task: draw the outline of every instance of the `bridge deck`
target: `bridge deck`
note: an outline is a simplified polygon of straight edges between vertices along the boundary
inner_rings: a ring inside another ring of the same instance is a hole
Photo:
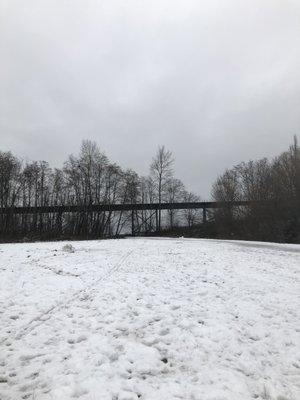
[[[178,209],[176,210],[197,209],[210,209],[223,208],[237,206],[245,206],[253,204],[255,202],[247,201],[221,202],[214,202],[190,202],[168,203],[151,203],[119,204],[102,204],[80,205],[67,205],[27,207],[12,207],[0,208],[0,214],[28,214],[59,213],[86,212],[100,212],[123,211],[159,210],[171,210]]]

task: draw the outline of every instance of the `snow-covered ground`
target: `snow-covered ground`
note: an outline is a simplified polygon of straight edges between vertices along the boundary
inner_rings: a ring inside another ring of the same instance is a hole
[[[283,399],[300,400],[300,288],[299,284],[300,246],[184,239],[128,239],[103,241],[73,242],[75,253],[69,253],[62,250],[64,243],[0,244],[0,400],[32,399],[41,400],[95,399],[100,400],[161,400],[184,399],[212,400]]]

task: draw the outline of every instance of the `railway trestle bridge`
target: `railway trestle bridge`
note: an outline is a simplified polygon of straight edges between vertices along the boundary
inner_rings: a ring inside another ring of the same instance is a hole
[[[63,214],[68,213],[82,213],[86,214],[97,213],[111,213],[115,212],[124,213],[131,213],[131,233],[133,236],[141,231],[143,225],[147,224],[147,221],[150,217],[156,221],[155,227],[155,231],[159,231],[160,227],[158,223],[158,214],[163,210],[202,210],[202,223],[207,223],[207,214],[208,210],[221,209],[231,209],[234,207],[247,207],[257,203],[266,203],[268,202],[256,201],[241,201],[223,202],[205,201],[203,202],[184,202],[162,203],[132,203],[120,204],[122,203],[108,204],[70,205],[58,205],[6,207],[0,207],[0,216],[28,215],[55,214],[58,226],[61,223]],[[151,211],[145,217],[138,212]]]

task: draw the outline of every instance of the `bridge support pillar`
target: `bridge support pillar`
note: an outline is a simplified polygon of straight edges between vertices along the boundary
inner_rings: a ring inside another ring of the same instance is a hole
[[[134,210],[132,210],[131,213],[131,226],[132,236],[135,236],[135,232],[134,221]]]
[[[56,223],[56,230],[59,237],[62,233],[62,213],[60,210],[57,214]]]
[[[155,212],[155,225],[156,223],[155,227],[155,231],[158,232],[159,227],[158,214],[158,209],[156,209]]]
[[[201,222],[206,223],[207,221],[207,211],[205,207],[203,209],[203,221]]]

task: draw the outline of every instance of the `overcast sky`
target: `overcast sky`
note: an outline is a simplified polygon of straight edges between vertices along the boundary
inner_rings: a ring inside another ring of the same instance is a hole
[[[95,140],[111,160],[142,174],[147,174],[150,161],[158,146],[163,144],[175,154],[175,175],[184,181],[188,188],[207,198],[213,181],[226,168],[236,163],[265,156],[272,157],[287,149],[294,134],[300,135],[300,0],[25,0],[0,0],[0,151],[10,150],[25,159],[45,159],[53,166],[60,166],[70,153],[77,153],[83,139]]]

